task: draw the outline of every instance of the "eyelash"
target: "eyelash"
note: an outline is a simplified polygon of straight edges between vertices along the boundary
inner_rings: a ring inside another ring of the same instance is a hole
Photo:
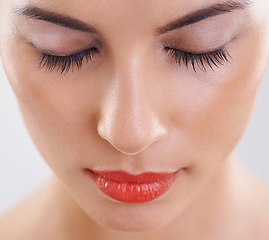
[[[217,50],[203,53],[197,53],[199,54],[194,53],[186,52],[170,46],[169,44],[165,44],[164,48],[167,53],[173,57],[175,61],[179,66],[184,65],[188,68],[189,65],[191,65],[194,72],[197,72],[195,66],[199,66],[197,67],[206,73],[206,65],[210,67],[212,71],[214,71],[214,67],[220,67],[220,65],[224,65],[224,63],[230,63],[229,58],[231,58],[230,54],[226,48],[222,48]]]
[[[206,65],[210,67],[214,72],[214,67],[219,67],[225,63],[230,63],[229,60],[231,57],[227,49],[223,48],[213,51],[199,54],[187,52],[178,49],[169,45],[170,44],[165,44],[164,49],[167,53],[173,57],[176,63],[180,66],[183,64],[187,67],[191,64],[193,70],[197,73],[195,65],[200,69],[206,73]],[[73,54],[68,56],[59,56],[42,53],[40,54],[40,58],[39,67],[42,68],[47,67],[47,70],[51,72],[56,69],[61,71],[61,74],[69,72],[71,68],[73,73],[75,65],[79,71],[83,64],[84,58],[88,62],[89,60],[93,60],[94,55],[99,52],[97,47],[92,47],[94,48],[87,49],[78,53]]]
[[[59,56],[42,53],[40,54],[40,58],[39,67],[42,68],[47,67],[47,70],[51,72],[57,68],[58,72],[60,69],[61,73],[60,71],[61,74],[69,72],[72,67],[72,73],[74,70],[75,65],[79,71],[80,70],[83,64],[83,62],[84,58],[85,59],[87,63],[89,60],[93,60],[94,55],[99,52],[97,47],[93,47],[77,53],[67,56]]]

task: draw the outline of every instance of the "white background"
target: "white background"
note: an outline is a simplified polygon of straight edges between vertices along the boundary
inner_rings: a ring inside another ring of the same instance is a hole
[[[35,148],[28,135],[21,119],[14,95],[8,83],[0,62],[0,215],[1,215],[16,204],[33,191],[49,176],[50,171]],[[247,130],[243,138],[236,149],[237,154],[246,167],[250,169],[255,174],[269,183],[269,124],[269,109],[268,105],[269,99],[269,67],[262,82],[259,96],[254,114]]]

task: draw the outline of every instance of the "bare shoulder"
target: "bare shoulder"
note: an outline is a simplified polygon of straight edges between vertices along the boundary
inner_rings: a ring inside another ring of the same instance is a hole
[[[36,220],[40,218],[43,213],[41,208],[44,194],[46,190],[46,184],[40,188],[20,204],[6,214],[0,218],[0,239],[17,240],[32,240],[36,239],[36,232],[41,229],[36,229],[37,224]]]
[[[249,217],[252,218],[252,227],[255,237],[255,239],[259,239],[264,240],[269,239],[269,188],[269,184],[256,178],[257,177],[250,176],[248,181],[249,191],[250,196],[249,199],[251,200],[249,204]]]
[[[269,183],[268,183],[257,178],[253,176],[250,176],[249,179],[249,185],[250,189],[252,192],[252,194],[254,201],[260,209],[263,205],[263,212],[268,214],[268,218],[269,216]]]
[[[31,234],[29,230],[28,231],[25,229],[32,229],[31,227],[31,223],[28,216],[32,215],[31,211],[31,206],[33,202],[32,197],[31,197],[25,201],[0,218],[0,239],[18,240],[19,239],[24,240],[28,239],[32,239],[30,235]]]
[[[48,181],[22,203],[0,219],[0,240],[39,240],[58,239],[56,240],[78,239],[76,238],[71,238],[70,227],[65,225],[66,215],[61,209],[64,204],[69,204],[68,199],[71,199],[67,194],[63,187],[55,176],[52,176]]]

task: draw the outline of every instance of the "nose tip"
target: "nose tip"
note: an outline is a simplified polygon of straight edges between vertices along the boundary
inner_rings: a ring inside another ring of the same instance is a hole
[[[143,123],[136,123],[127,121],[119,122],[112,121],[107,119],[100,122],[98,126],[98,132],[99,136],[109,142],[110,145],[120,152],[127,155],[136,155],[140,153],[146,149],[154,143],[160,140],[166,133],[165,128],[159,123],[157,119],[152,118],[150,122],[142,124]]]

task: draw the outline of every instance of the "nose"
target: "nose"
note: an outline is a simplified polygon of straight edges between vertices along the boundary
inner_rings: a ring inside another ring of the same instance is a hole
[[[150,92],[141,76],[138,78],[137,70],[132,69],[132,71],[127,71],[114,78],[115,80],[111,85],[102,104],[100,115],[98,122],[98,132],[101,137],[107,141],[116,149],[122,153],[129,155],[135,155],[143,151],[154,143],[158,141],[166,135],[166,129],[161,119],[160,111],[152,102],[153,97],[150,97]]]

